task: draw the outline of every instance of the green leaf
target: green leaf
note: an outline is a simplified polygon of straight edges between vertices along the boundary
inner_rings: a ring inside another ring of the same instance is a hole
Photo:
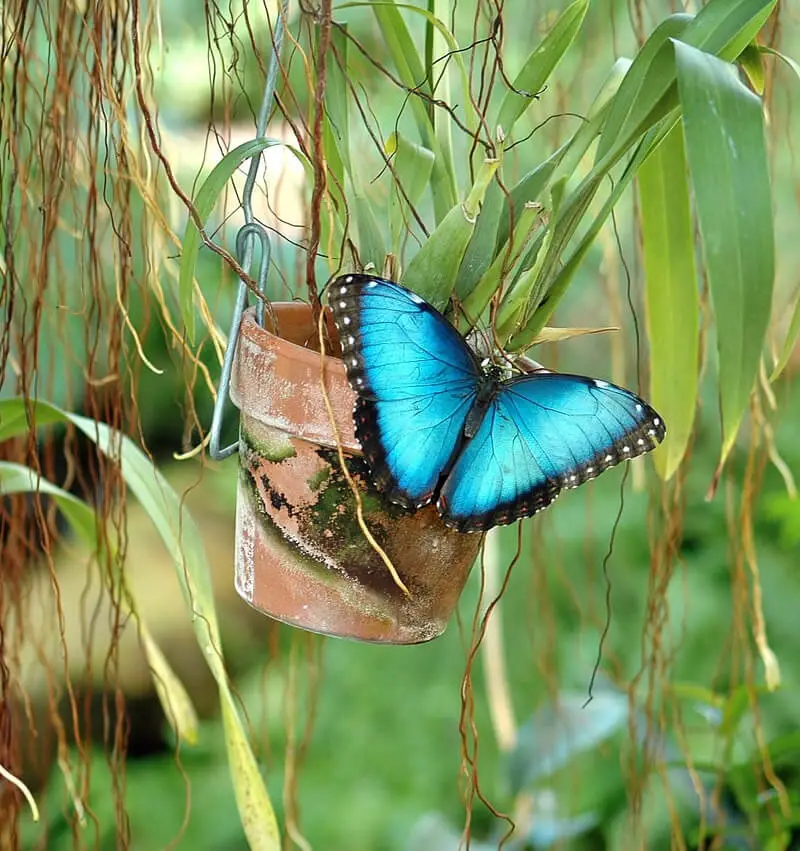
[[[792,841],[792,832],[789,830],[781,830],[777,832],[771,832],[771,835],[765,838],[764,851],[786,851],[791,847],[790,844]]]
[[[431,62],[426,58],[426,72],[436,99],[448,104],[453,104],[451,79],[454,66],[461,64],[461,54],[451,52],[459,49],[452,35],[442,24],[440,10],[444,16],[450,15],[451,0],[428,0],[429,12],[426,22],[426,35],[431,35],[426,40],[426,52],[428,43],[431,49]],[[432,103],[429,107],[433,116],[434,130],[438,145],[438,155],[446,170],[448,179],[456,192],[458,184],[454,156],[452,134],[454,124],[451,115],[443,109],[435,108]],[[458,56],[458,62],[445,61],[434,64],[436,58],[449,54],[452,58]],[[422,10],[418,7],[413,7],[417,12]],[[465,98],[468,104],[471,99]]]
[[[800,754],[800,731],[793,731],[776,736],[770,741],[768,745],[769,752],[771,759],[775,762],[783,761],[790,757],[794,758],[796,754]]]
[[[578,267],[621,192],[634,176],[637,168],[650,151],[670,129],[679,115],[675,70],[674,52],[667,40],[672,31],[681,31],[683,40],[735,57],[753,38],[774,7],[776,0],[710,0],[694,18],[673,15],[653,33],[632,64],[611,103],[598,147],[594,168],[566,198],[559,214],[550,225],[553,235],[544,257],[524,316],[530,316],[508,344],[515,348],[523,348],[530,344],[547,321],[568,287]],[[562,258],[564,251],[584,217],[603,179],[620,159],[635,148],[635,153],[602,209],[566,262]],[[554,182],[562,178],[566,157],[553,177]]]
[[[374,208],[365,190],[361,170],[352,160],[350,146],[347,75],[347,56],[348,40],[345,25],[333,28],[331,35],[331,48],[326,57],[327,74],[323,125],[326,156],[332,179],[327,183],[332,206],[343,211],[347,208],[346,190],[352,200],[351,204],[358,236],[356,244],[360,263],[365,267],[371,265],[380,272],[385,256],[385,243],[375,217]],[[334,217],[334,228],[330,229],[330,217],[323,217],[322,244],[339,243],[342,235],[336,226],[340,217]],[[331,256],[329,263],[332,270],[338,267],[338,260]]]
[[[433,167],[434,155],[432,151],[411,141],[399,133],[392,133],[385,145],[385,153],[390,157],[394,171],[394,178],[389,203],[389,216],[392,251],[398,257],[400,253],[402,235],[409,230],[412,219],[411,207],[416,206],[429,183],[431,172]]]
[[[670,16],[655,29],[635,59],[616,97],[598,148],[597,161],[607,167],[617,161],[627,148],[649,128],[672,109],[676,101],[674,55],[667,40],[676,38],[701,50],[732,60],[752,41],[775,7],[777,0],[711,0],[693,17],[681,14]]]
[[[737,434],[758,370],[770,315],[774,277],[774,235],[769,173],[761,100],[739,81],[735,67],[683,43],[674,43],[688,159],[716,323],[723,433],[722,462],[727,457]]]
[[[349,122],[349,95],[347,77],[348,45],[347,24],[340,24],[331,28],[330,37],[330,48],[326,56],[326,78],[324,111],[330,122],[332,130],[337,140],[339,150],[343,157],[343,163],[349,171],[351,165],[349,155],[350,145]],[[317,42],[320,34],[317,28]],[[343,177],[340,173],[336,177]]]
[[[440,148],[436,133],[423,100],[413,92],[418,89],[430,96],[430,81],[426,79],[423,63],[397,5],[392,2],[374,2],[369,4],[380,28],[384,43],[394,63],[400,80],[412,92],[409,103],[420,133],[422,144],[434,152],[435,157],[431,180],[431,189],[437,223],[441,222],[449,210],[456,204],[457,192],[453,162],[448,162]],[[341,8],[364,4],[344,4]]]
[[[375,215],[375,207],[361,186],[358,190],[354,191],[353,204],[358,235],[358,252],[362,267],[367,268],[371,265],[376,270],[376,274],[381,274],[386,254],[386,249],[383,237]],[[355,178],[353,182],[360,184],[360,178]]]
[[[147,513],[173,557],[177,576],[181,585],[196,637],[219,689],[230,769],[240,816],[250,847],[267,851],[280,851],[280,838],[274,811],[230,689],[222,655],[220,635],[207,558],[199,530],[179,497],[146,455],[125,436],[102,423],[64,411],[43,401],[28,401],[27,405],[33,410],[31,425],[47,422],[70,422],[94,442],[103,453],[119,463],[124,480]],[[0,420],[8,436],[25,431],[26,400],[17,398],[0,401]],[[16,424],[19,431],[8,434],[7,424]]]
[[[674,14],[665,19],[650,35],[634,59],[613,100],[603,127],[596,154],[596,164],[606,160],[613,160],[641,134],[645,125],[650,121],[650,115],[674,82],[674,53],[669,39],[681,36],[693,17],[685,14]]]
[[[193,200],[193,204],[201,222],[205,223],[212,212],[221,194],[237,169],[247,160],[258,155],[267,148],[284,143],[274,139],[263,138],[245,142],[228,152],[214,167],[202,184]],[[201,232],[191,215],[187,222],[182,243],[181,260],[179,274],[179,291],[181,312],[188,339],[193,343],[195,339],[195,318],[193,300],[193,286],[198,255],[202,242]],[[300,151],[286,145],[306,167],[307,163]]]
[[[735,735],[743,719],[750,708],[752,695],[752,688],[748,685],[737,687],[727,698],[724,705],[720,731],[725,738],[730,738]]]
[[[496,258],[463,301],[464,314],[473,325],[495,293],[503,286],[512,275],[526,247],[530,237],[536,227],[541,214],[541,208],[537,205],[524,205],[519,211],[512,236],[497,254]]]
[[[714,54],[725,60],[732,61],[736,59],[749,43],[755,40],[756,36],[768,19],[777,4],[777,0],[711,0],[706,5],[702,6],[686,33],[685,41],[698,49]]]
[[[493,181],[488,188],[470,240],[457,275],[454,292],[461,301],[468,297],[489,267],[495,254],[498,235],[498,226],[506,204],[506,199],[497,182]]]
[[[797,340],[800,335],[800,288],[794,296],[794,305],[792,309],[792,315],[787,333],[778,359],[769,378],[770,382],[774,382],[782,373],[789,361],[794,351]]]
[[[573,251],[557,272],[550,277],[561,256],[564,246],[587,210],[598,188],[598,178],[591,175],[571,197],[568,208],[557,219],[555,231],[534,291],[537,295],[526,307],[526,312],[535,306],[533,313],[520,330],[514,333],[507,345],[510,350],[522,350],[531,344],[552,315],[605,221],[632,180],[639,166],[652,148],[669,129],[669,123],[665,121],[642,140],[600,210]]]
[[[542,281],[541,268],[551,251],[552,242],[557,232],[555,228],[546,228],[540,245],[535,245],[535,253],[532,266],[522,271],[514,282],[513,287],[504,295],[496,315],[495,327],[498,338],[505,343],[524,320],[525,312],[539,301],[539,287]],[[550,207],[552,219],[557,221],[566,182],[565,178],[551,184],[551,196]]]
[[[521,211],[526,204],[540,200],[554,173],[571,144],[567,143],[522,178],[510,191],[510,202],[515,212],[515,218],[518,219]],[[497,230],[497,242],[500,246],[508,239],[510,224],[509,206],[507,203],[504,208],[504,214]]]
[[[445,308],[452,294],[459,269],[474,229],[481,202],[499,164],[498,160],[486,160],[481,167],[466,201],[453,207],[411,261],[403,277],[403,284],[424,298],[431,304],[441,310]]]
[[[347,202],[345,194],[348,189],[347,180],[351,172],[348,96],[346,71],[348,42],[345,24],[331,29],[331,47],[326,56],[326,74],[325,105],[322,123],[323,143],[329,176],[323,201],[324,214],[320,217],[321,233],[322,246],[338,245],[342,243],[347,215]],[[330,272],[337,268],[341,260],[330,255],[327,262]],[[319,29],[316,33],[318,49]]]
[[[520,211],[527,202],[542,201],[545,191],[550,185],[570,178],[578,172],[582,160],[601,131],[612,99],[631,64],[630,60],[622,58],[616,61],[609,72],[587,114],[586,119],[581,122],[573,136],[547,159],[522,178],[510,191],[510,201],[516,211]],[[508,238],[510,217],[506,206],[498,231],[498,244],[502,245]],[[535,261],[536,246],[523,265],[530,265]]]
[[[694,237],[687,177],[687,168],[682,128],[677,124],[639,168],[640,202],[647,304],[647,324],[651,366],[651,402],[668,424],[667,437],[654,453],[654,463],[662,478],[668,480],[677,469],[684,455],[691,435],[698,393],[699,304]]]
[[[760,53],[771,55],[776,57],[783,61],[794,73],[800,81],[800,65],[790,57],[768,46],[759,46]]]
[[[693,682],[683,681],[678,681],[673,683],[669,686],[669,690],[672,695],[678,699],[702,704],[716,711],[720,711],[724,703],[724,697],[714,692],[705,686]]]
[[[747,76],[753,88],[757,94],[763,95],[765,86],[765,77],[762,54],[757,44],[751,43],[745,49],[738,58],[738,63]]]
[[[101,574],[114,598],[118,599],[122,614],[131,616],[136,625],[153,679],[154,686],[168,721],[179,739],[190,745],[196,743],[198,723],[197,713],[185,687],[169,664],[140,613],[122,570],[115,576],[103,569]],[[110,529],[103,533],[98,528],[96,512],[87,503],[40,476],[34,471],[24,466],[10,462],[0,462],[0,494],[7,495],[17,493],[43,493],[52,496],[73,529],[89,548],[103,553],[110,539]],[[119,556],[115,546],[109,553],[108,562],[116,567],[119,563]],[[119,594],[114,586],[118,580],[124,585],[124,593]]]
[[[507,137],[511,134],[513,127],[518,119],[533,101],[533,96],[540,91],[578,34],[589,6],[589,0],[575,0],[563,12],[547,35],[528,57],[522,69],[513,80],[513,90],[507,92],[500,106],[496,120],[492,126],[500,126]]]

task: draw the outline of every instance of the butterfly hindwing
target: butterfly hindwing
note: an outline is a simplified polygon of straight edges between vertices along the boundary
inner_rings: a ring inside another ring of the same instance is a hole
[[[663,423],[654,410],[633,393],[609,383],[580,376],[554,373],[537,373],[516,378],[501,385],[473,438],[464,446],[441,489],[437,507],[447,523],[463,531],[478,531],[529,516],[546,507],[556,498],[561,489],[575,487],[620,462],[653,449],[666,433]]]
[[[474,401],[481,376],[479,363],[458,332],[431,306],[408,290],[392,282],[370,276],[353,274],[341,277],[332,284],[329,297],[340,337],[348,379],[358,395],[354,416],[356,432],[377,487],[388,494],[389,499],[408,508],[417,508],[433,500],[442,473],[448,469],[461,444],[465,420]]]

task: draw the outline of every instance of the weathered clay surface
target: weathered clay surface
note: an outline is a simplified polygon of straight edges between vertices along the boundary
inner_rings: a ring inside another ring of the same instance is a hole
[[[276,619],[314,631],[372,642],[417,643],[441,634],[462,590],[479,545],[479,536],[461,534],[444,526],[433,506],[410,514],[386,502],[373,488],[353,430],[352,411],[355,400],[339,358],[325,357],[324,380],[349,471],[359,486],[366,523],[412,593],[410,601],[396,586],[383,562],[364,536],[356,520],[355,500],[340,467],[334,434],[322,392],[320,354],[309,347],[318,345],[307,304],[274,304],[281,337],[258,327],[250,310],[244,316],[232,378],[231,397],[242,412],[240,435],[240,468],[237,510],[236,588],[245,600]]]

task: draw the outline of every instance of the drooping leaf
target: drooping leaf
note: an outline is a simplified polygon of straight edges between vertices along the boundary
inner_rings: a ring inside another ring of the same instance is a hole
[[[151,461],[131,440],[103,423],[59,409],[43,401],[29,401],[27,405],[34,413],[30,425],[57,422],[70,422],[97,445],[102,452],[119,463],[123,478],[150,518],[172,556],[196,637],[219,689],[231,775],[241,820],[251,848],[272,851],[280,850],[280,837],[274,811],[230,688],[222,654],[219,627],[211,584],[210,570],[200,532],[182,501]],[[26,402],[22,397],[0,401],[0,436],[8,437],[23,433],[28,426]]]
[[[770,376],[770,382],[774,382],[782,373],[789,361],[794,351],[800,332],[800,290],[798,290],[793,299],[794,304],[791,313],[791,318],[784,342],[776,363]]]
[[[607,167],[619,159],[630,145],[677,104],[677,96],[674,54],[669,45],[669,39],[679,38],[687,44],[730,61],[736,58],[755,37],[775,7],[776,0],[709,0],[695,16],[671,15],[655,29],[635,59],[615,99],[597,151],[597,163]]]
[[[761,100],[740,82],[734,66],[681,42],[674,43],[687,155],[716,322],[719,378],[723,430],[722,461],[727,457],[737,434],[758,370],[770,315],[774,277],[774,240],[770,181]]]
[[[798,80],[800,80],[800,64],[787,55],[773,48],[767,46],[759,45],[759,51],[763,54],[775,56],[787,65],[794,73]]]
[[[109,571],[103,570],[101,574],[106,582],[123,582],[127,588],[120,594],[114,589],[110,589],[118,600],[123,613],[132,617],[140,636],[144,653],[153,676],[153,683],[167,719],[179,739],[191,745],[197,741],[198,716],[185,687],[168,662],[139,611],[131,591],[128,587],[123,573],[113,578]],[[106,550],[110,537],[99,532],[95,510],[85,502],[40,476],[30,468],[10,462],[0,462],[0,495],[19,493],[43,493],[52,497],[73,529],[89,548],[106,551],[108,560],[114,565],[118,557],[116,552]]]
[[[205,224],[228,183],[238,168],[247,160],[276,145],[287,147],[307,169],[308,164],[300,151],[278,140],[263,138],[245,142],[228,152],[215,166],[203,182],[193,201],[194,207],[201,222]],[[183,237],[179,277],[179,296],[182,317],[189,341],[194,343],[195,335],[195,318],[193,296],[194,279],[198,255],[202,242],[201,232],[191,215],[187,222]]]
[[[656,468],[665,481],[672,476],[683,458],[691,435],[698,393],[699,300],[695,256],[694,236],[687,179],[687,169],[682,128],[677,124],[639,168],[639,178],[644,264],[647,301],[647,324],[650,353],[650,401],[668,423],[667,437],[653,455]]]
[[[674,83],[674,57],[670,39],[681,36],[693,17],[685,14],[674,14],[662,21],[650,35],[634,59],[611,104],[597,148],[596,162],[616,158],[616,153],[629,145],[641,131],[653,111]]]

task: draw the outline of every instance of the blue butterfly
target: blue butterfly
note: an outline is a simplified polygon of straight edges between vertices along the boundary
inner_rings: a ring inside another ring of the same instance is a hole
[[[447,319],[419,296],[394,282],[362,274],[350,274],[333,281],[329,294],[348,378],[357,396],[354,414],[355,430],[376,486],[393,502],[411,511],[435,501],[444,523],[463,532],[482,531],[532,515],[548,506],[563,488],[576,487],[614,465],[652,450],[665,437],[665,425],[655,410],[631,392],[607,382],[586,377],[540,371],[503,380],[498,367],[483,368],[474,352]]]

